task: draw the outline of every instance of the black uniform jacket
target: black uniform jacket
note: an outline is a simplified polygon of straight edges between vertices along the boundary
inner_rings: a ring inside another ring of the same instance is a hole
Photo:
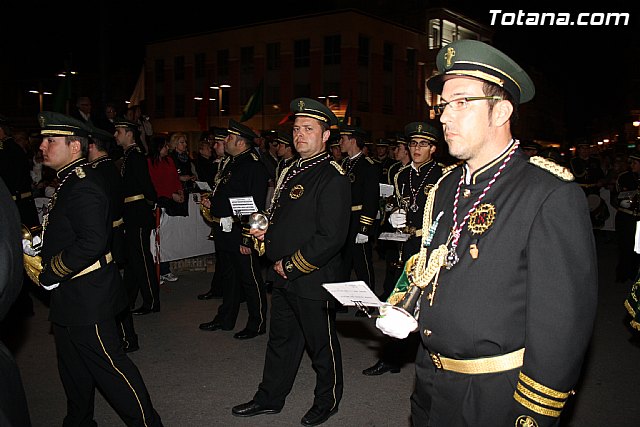
[[[328,300],[333,297],[322,287],[322,283],[335,282],[342,272],[342,265],[340,251],[344,244],[349,225],[351,196],[349,182],[339,165],[331,160],[330,154],[323,153],[308,159],[299,159],[283,172],[285,175],[280,188],[276,188],[275,203],[271,208],[270,222],[265,238],[266,255],[272,262],[283,260],[283,266],[288,279],[285,285],[279,275],[274,286],[288,286],[289,291],[306,298],[318,300]]]
[[[20,214],[22,223],[31,227],[39,224],[38,213],[31,193],[32,191],[29,160],[25,152],[15,141],[12,137],[8,137],[0,141],[0,176],[4,181],[13,199],[16,203]]]
[[[157,195],[149,174],[147,160],[140,147],[134,144],[130,146],[125,150],[123,162],[121,168],[121,174],[123,178],[123,194],[125,201],[123,212],[124,219],[126,227],[140,227],[151,228],[155,227],[154,207],[157,200]],[[138,199],[128,202],[126,198],[136,198]]]
[[[416,170],[410,163],[400,168],[399,172],[395,175],[393,184],[394,186],[395,204],[400,203],[402,208],[406,211],[406,227],[403,231],[412,235],[404,247],[408,256],[418,252],[421,239],[421,236],[416,236],[416,230],[421,230],[423,221],[424,209],[428,193],[431,188],[438,181],[442,175],[442,167],[435,162],[435,159],[423,164]],[[411,207],[415,205],[415,209]]]
[[[1,178],[0,180],[0,229],[2,234],[0,244],[0,283],[0,321],[3,320],[19,293],[22,286],[23,270],[20,224],[20,219],[18,211],[12,200],[9,192]]]
[[[110,198],[112,218],[113,235],[112,250],[112,254],[117,263],[121,263],[125,261],[124,233],[124,228],[122,224],[124,203],[122,178],[115,164],[111,158],[106,155],[93,160],[90,164],[91,168],[96,170],[102,178],[107,192]]]
[[[233,227],[231,232],[223,232],[220,224],[213,224],[214,239],[218,249],[230,251],[238,251],[242,241],[242,225],[239,218],[233,212],[229,198],[253,196],[254,201],[259,211],[263,211],[265,206],[268,182],[267,171],[254,150],[250,148],[239,154],[224,159],[220,171],[216,176],[211,201],[211,215],[216,218],[220,218],[233,216]]]
[[[104,262],[105,256],[110,250],[112,226],[110,200],[104,189],[102,180],[92,168],[86,165],[86,159],[80,159],[71,163],[58,171],[58,176],[61,182],[53,198],[43,234],[42,261],[43,269],[39,279],[41,284],[46,285],[61,284],[51,292],[49,320],[62,325],[86,325],[110,319],[125,308],[127,301],[116,264]],[[78,277],[75,276],[97,261],[101,262],[101,267]]]
[[[352,160],[348,157],[343,160],[342,167],[351,184],[351,224],[350,231],[352,235],[359,233],[367,235],[371,235],[378,210],[379,204],[379,196],[380,192],[379,187],[379,166],[370,158],[361,153]]]
[[[432,290],[430,285],[422,295],[418,329],[424,345],[430,352],[454,359],[471,359],[501,355],[525,348],[524,365],[520,368],[496,374],[468,375],[439,371],[423,381],[432,381],[434,393],[431,409],[432,420],[458,419],[481,408],[482,402],[471,397],[493,399],[513,417],[494,424],[513,426],[518,415],[531,415],[540,426],[553,425],[558,418],[541,415],[530,408],[545,407],[546,399],[556,399],[563,404],[578,380],[586,348],[592,334],[597,302],[597,263],[594,239],[585,196],[567,169],[538,157],[530,159],[517,150],[489,190],[463,228],[457,250],[459,262],[450,269],[441,268],[432,306],[427,296]],[[467,174],[465,166],[457,166],[439,182],[432,215],[443,212],[430,249],[445,243],[453,226],[452,211],[456,190],[462,174]],[[458,204],[457,222],[462,221],[500,167],[509,150],[472,175],[469,184],[462,183]],[[469,399],[454,405],[443,400],[454,395]],[[472,258],[469,246],[474,243],[478,246],[477,259]],[[470,227],[478,233],[472,237]],[[503,374],[504,380],[495,379]]]

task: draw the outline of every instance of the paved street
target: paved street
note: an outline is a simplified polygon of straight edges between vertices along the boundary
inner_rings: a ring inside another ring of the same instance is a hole
[[[208,290],[211,273],[185,272],[179,274],[179,281],[163,285],[161,290],[162,312],[134,318],[142,349],[130,355],[142,373],[155,406],[166,426],[296,426],[313,401],[314,374],[307,356],[303,358],[295,386],[282,412],[276,415],[264,415],[246,419],[232,417],[231,407],[251,399],[260,381],[267,335],[246,341],[233,340],[233,332],[205,332],[198,329],[198,324],[212,319],[220,300],[198,301],[196,295]],[[640,349],[627,342],[629,334],[623,323],[625,311],[622,304],[631,283],[614,283],[615,247],[611,236],[599,236],[600,297],[597,321],[587,363],[575,397],[564,413],[564,426],[636,426],[640,417]],[[339,412],[327,422],[325,426],[409,426],[409,398],[414,381],[413,363],[407,364],[399,374],[387,374],[377,377],[364,377],[360,371],[377,361],[377,349],[382,341],[372,319],[356,317],[352,308],[348,314],[338,314],[338,326],[343,353],[345,389]],[[35,315],[5,338],[6,345],[16,350],[16,358],[21,370],[34,427],[61,426],[66,406],[65,396],[58,376],[53,339],[49,332],[48,309],[38,300],[34,300]],[[97,393],[95,418],[100,426],[122,426],[122,422],[101,395]],[[236,332],[245,326],[246,309],[242,306]],[[378,260],[376,274],[380,287],[383,280],[383,263]]]

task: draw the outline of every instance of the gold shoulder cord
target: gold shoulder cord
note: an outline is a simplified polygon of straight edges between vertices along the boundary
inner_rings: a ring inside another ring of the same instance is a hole
[[[442,266],[446,265],[446,259],[448,251],[446,243],[431,251],[430,257],[427,257],[429,249],[424,246],[428,239],[432,238],[430,231],[433,220],[433,209],[435,200],[435,196],[440,182],[444,177],[443,175],[433,186],[428,193],[423,216],[423,221],[421,247],[417,259],[409,276],[409,281],[414,285],[422,289],[426,288],[432,281],[434,282],[432,291],[429,298],[432,303],[437,285],[437,276]]]

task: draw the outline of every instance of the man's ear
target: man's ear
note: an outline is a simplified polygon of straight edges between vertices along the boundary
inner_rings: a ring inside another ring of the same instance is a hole
[[[513,113],[513,106],[510,101],[503,100],[497,102],[494,106],[492,113],[492,120],[494,121],[494,125],[498,127],[505,125],[509,121],[511,116]]]

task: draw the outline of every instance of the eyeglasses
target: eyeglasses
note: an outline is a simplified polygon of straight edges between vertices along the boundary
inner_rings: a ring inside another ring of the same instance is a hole
[[[444,113],[445,108],[448,106],[454,111],[460,111],[466,109],[468,105],[468,102],[482,100],[503,100],[503,98],[499,96],[484,96],[480,97],[464,97],[452,100],[451,101],[435,105],[432,108],[436,115],[440,115]]]
[[[414,148],[417,146],[424,148],[434,145],[433,143],[429,141],[423,140],[417,141],[413,140],[408,143],[408,146]]]

